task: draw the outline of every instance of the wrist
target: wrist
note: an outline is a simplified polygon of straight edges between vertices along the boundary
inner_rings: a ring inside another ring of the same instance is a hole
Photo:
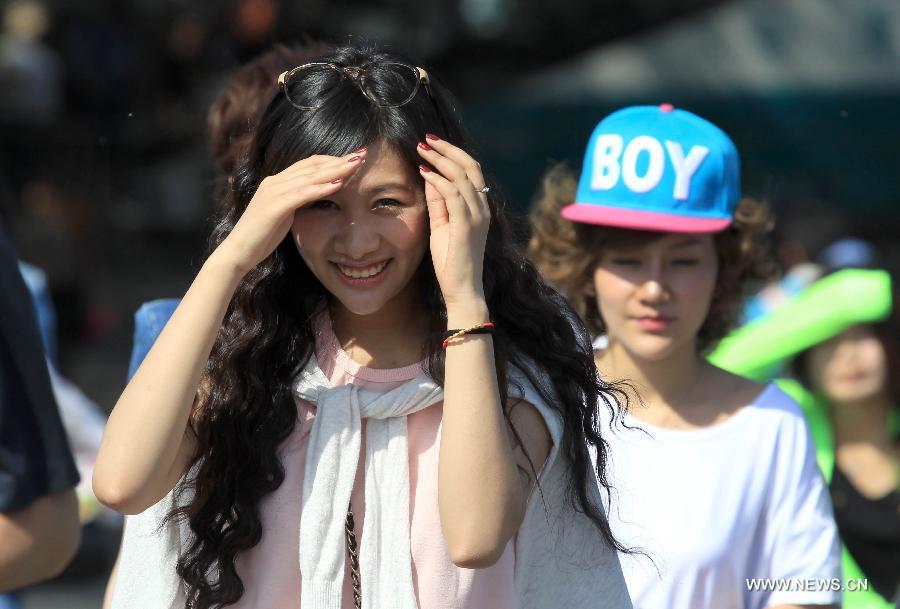
[[[219,278],[227,280],[230,284],[236,287],[240,282],[249,270],[245,268],[225,250],[221,246],[210,254],[202,268],[212,273]]]
[[[468,327],[472,325],[490,321],[490,316],[488,307],[483,298],[477,298],[469,301],[452,303],[447,303],[447,325],[448,329],[458,329]]]

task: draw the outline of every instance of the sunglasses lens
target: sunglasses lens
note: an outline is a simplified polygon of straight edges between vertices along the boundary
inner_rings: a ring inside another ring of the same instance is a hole
[[[419,84],[419,74],[413,67],[401,64],[386,63],[367,66],[360,83],[366,95],[377,105],[390,107],[401,106],[409,102],[416,94]]]
[[[339,86],[344,79],[343,73],[334,66],[327,64],[310,64],[295,69],[290,72],[286,81],[285,92],[290,102],[294,105],[301,108],[314,108],[320,106],[329,99],[335,92],[339,90]]]

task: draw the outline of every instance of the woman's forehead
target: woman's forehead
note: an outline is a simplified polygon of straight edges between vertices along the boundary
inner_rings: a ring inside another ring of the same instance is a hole
[[[856,324],[847,328],[835,337],[839,341],[843,340],[854,341],[876,337],[874,329],[871,325],[865,324]]]
[[[640,231],[629,231],[631,232],[610,235],[610,237],[603,246],[606,250],[625,251],[659,251],[688,250],[694,248],[712,247],[713,243],[712,236],[707,234],[661,233],[655,233]]]
[[[421,181],[415,173],[407,160],[392,146],[381,141],[369,145],[365,163],[359,170],[352,181],[356,189],[367,194],[374,194],[396,190],[418,191],[422,186]]]

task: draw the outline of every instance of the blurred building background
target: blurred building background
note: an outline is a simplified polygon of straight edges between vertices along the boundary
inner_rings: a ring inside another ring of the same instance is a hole
[[[505,186],[513,208],[524,213],[541,174],[553,162],[564,161],[577,170],[591,128],[607,112],[626,104],[670,102],[711,119],[732,136],[742,154],[744,192],[771,200],[779,215],[780,252],[788,265],[810,255],[838,236],[850,234],[874,241],[896,274],[900,263],[900,4],[895,0],[559,0],[434,0],[426,3],[407,0],[219,0],[197,3],[180,0],[23,0],[0,3],[0,216],[12,227],[22,258],[46,270],[57,313],[59,369],[108,411],[123,387],[131,343],[132,313],[144,300],[181,295],[200,264],[213,205],[212,164],[204,141],[205,114],[230,70],[276,42],[371,39],[403,50],[439,75],[460,98],[484,166]],[[61,580],[30,591],[24,596],[27,609],[98,607],[113,548],[103,545],[86,551]]]

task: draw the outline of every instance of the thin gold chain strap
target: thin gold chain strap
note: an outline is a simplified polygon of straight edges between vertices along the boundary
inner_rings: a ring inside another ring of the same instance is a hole
[[[345,528],[351,579],[353,590],[355,609],[361,609],[361,600],[362,602],[360,579],[358,549],[355,529],[354,516],[352,510],[352,506],[348,506]]]

